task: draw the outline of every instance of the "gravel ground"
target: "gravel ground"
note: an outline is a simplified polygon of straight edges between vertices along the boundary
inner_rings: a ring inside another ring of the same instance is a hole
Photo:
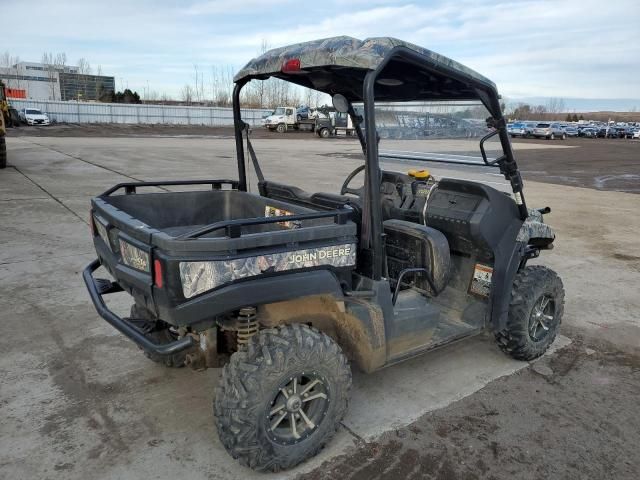
[[[496,380],[475,394],[445,408],[425,415],[410,426],[387,433],[374,442],[362,442],[349,453],[326,463],[311,473],[300,476],[300,480],[342,479],[363,480],[386,479],[495,479],[535,480],[540,479],[619,479],[637,480],[640,469],[640,454],[638,450],[638,433],[640,426],[637,400],[640,396],[640,353],[622,352],[614,345],[591,344],[575,336],[572,345],[513,375]]]
[[[541,182],[605,190],[613,190],[640,194],[640,141],[625,139],[605,139],[571,138],[566,140],[547,141],[532,139],[513,139],[519,165],[524,178]],[[229,127],[218,127],[173,125],[77,124],[57,124],[46,127],[24,126],[8,130],[10,136],[62,137],[175,136],[202,136],[224,138],[233,136],[233,129]],[[262,128],[253,128],[252,137],[258,139],[296,140],[305,139],[326,142],[318,139],[309,132],[292,130],[284,134],[267,131]],[[537,144],[541,147],[561,146],[577,148],[535,148]],[[410,145],[412,141],[402,141],[403,144]]]

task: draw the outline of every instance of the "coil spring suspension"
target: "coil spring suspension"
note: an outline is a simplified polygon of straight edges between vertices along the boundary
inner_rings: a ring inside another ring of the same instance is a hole
[[[258,332],[259,326],[257,319],[255,307],[246,307],[241,309],[240,310],[236,321],[237,335],[237,340],[238,348],[244,348],[247,344],[252,336]]]

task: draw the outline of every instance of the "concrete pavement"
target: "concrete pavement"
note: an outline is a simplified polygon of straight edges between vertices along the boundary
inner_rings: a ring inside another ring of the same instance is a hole
[[[89,199],[115,183],[132,180],[235,177],[234,145],[232,140],[203,138],[24,138],[8,140],[10,168],[0,172],[0,286],[0,320],[8,333],[0,341],[0,403],[4,420],[0,425],[0,476],[10,478],[166,478],[177,476],[192,478],[265,478],[236,465],[220,445],[212,421],[211,402],[218,371],[169,370],[152,363],[94,312],[80,278],[80,270],[94,257],[87,222]],[[528,182],[526,192],[531,206],[551,206],[554,212],[547,219],[558,231],[557,248],[539,260],[560,272],[567,290],[565,325],[630,346],[640,344],[638,284],[640,279],[640,258],[637,254],[639,196]],[[504,357],[488,338],[476,338],[367,376],[355,375],[352,405],[339,434],[321,455],[289,473],[286,478],[311,469],[359,441],[407,423],[426,412],[447,405],[526,365]],[[362,162],[340,153],[358,154],[359,146],[350,141],[255,140],[266,176],[298,185],[310,191],[336,191],[347,174]],[[429,166],[437,174],[504,183],[492,170],[448,168]],[[125,294],[119,294],[111,300],[111,307],[124,315],[130,303]],[[388,165],[406,170],[406,163],[392,162]]]

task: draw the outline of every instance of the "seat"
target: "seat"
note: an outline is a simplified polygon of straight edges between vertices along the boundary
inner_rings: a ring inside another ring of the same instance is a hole
[[[360,223],[362,207],[360,198],[324,192],[309,193],[297,187],[271,181],[263,181],[260,185],[262,195],[266,197],[296,204],[309,208],[316,209],[331,210],[344,208],[344,206],[349,206],[354,210],[353,219],[356,223]]]
[[[414,288],[424,294],[436,296],[444,290],[450,278],[450,255],[449,244],[444,234],[433,228],[403,220],[392,219],[384,221],[385,242],[388,274],[389,279],[397,283],[402,271],[411,268],[424,268],[426,273],[413,273],[402,278],[402,285]],[[435,289],[430,284],[427,275],[429,275]]]

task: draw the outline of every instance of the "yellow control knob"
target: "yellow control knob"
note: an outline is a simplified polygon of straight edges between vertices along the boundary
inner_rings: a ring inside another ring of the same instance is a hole
[[[423,180],[426,179],[430,177],[430,173],[428,170],[424,169],[419,170],[413,169],[408,170],[408,175],[414,178]]]

